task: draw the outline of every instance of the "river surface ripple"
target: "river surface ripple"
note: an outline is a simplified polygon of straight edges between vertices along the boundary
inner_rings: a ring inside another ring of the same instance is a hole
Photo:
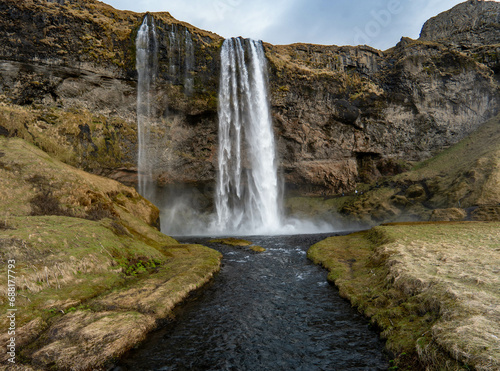
[[[329,285],[326,280],[327,272],[309,261],[306,256],[307,249],[327,235],[301,235],[297,236],[259,236],[244,238],[267,249],[262,253],[254,253],[246,247],[231,247],[208,243],[208,238],[183,237],[178,239],[184,243],[200,243],[218,250],[224,254],[222,270],[210,284],[193,297],[177,311],[177,319],[151,335],[146,342],[123,358],[115,370],[281,370],[387,370],[388,360],[383,350],[384,344],[375,332],[369,328],[369,322],[339,296],[336,288]]]

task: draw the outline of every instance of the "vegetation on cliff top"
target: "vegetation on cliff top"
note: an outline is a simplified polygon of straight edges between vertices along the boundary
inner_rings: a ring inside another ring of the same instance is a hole
[[[491,370],[500,368],[500,349],[498,345],[500,306],[499,278],[500,254],[500,226],[498,222],[471,222],[467,223],[420,223],[378,226],[371,230],[340,237],[331,237],[311,247],[308,253],[309,258],[330,270],[328,279],[337,285],[342,296],[347,298],[376,325],[382,330],[382,337],[387,338],[387,348],[395,354],[394,366],[403,369],[457,370],[462,369]]]
[[[0,273],[7,277],[7,260],[15,260],[16,292],[16,344],[18,351],[18,362],[44,368],[53,367],[60,369],[99,369],[144,339],[146,334],[156,326],[158,320],[168,317],[172,309],[192,291],[207,282],[220,267],[220,256],[219,252],[197,245],[180,245],[151,226],[157,222],[158,209],[132,189],[114,181],[86,173],[54,159],[36,147],[18,138],[7,138],[0,136],[0,259],[5,263],[0,269]],[[0,308],[5,311],[8,306],[7,282],[3,281],[0,287]],[[6,316],[0,320],[3,329],[8,327]],[[6,330],[0,337],[4,341],[7,335]]]

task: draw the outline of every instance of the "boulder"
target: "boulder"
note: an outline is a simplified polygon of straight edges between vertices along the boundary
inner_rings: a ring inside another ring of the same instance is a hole
[[[445,209],[437,209],[433,210],[432,215],[431,213],[430,221],[462,221],[466,218],[467,214],[465,210],[464,209],[456,208],[449,208]]]

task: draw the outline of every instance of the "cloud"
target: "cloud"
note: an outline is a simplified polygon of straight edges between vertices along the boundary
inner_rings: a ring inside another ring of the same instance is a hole
[[[278,22],[283,13],[297,1],[275,0],[271,2],[264,0],[254,0],[250,2],[242,0],[214,0],[210,1],[196,0],[186,0],[182,1],[174,0],[140,0],[136,1],[130,0],[104,0],[109,4],[118,9],[125,9],[140,12],[168,11],[176,19],[190,23],[197,27],[217,33],[224,37],[240,36],[258,38],[263,35],[263,31]]]
[[[104,0],[109,4],[119,9],[127,9],[139,12],[152,11],[168,11],[177,19],[190,23],[197,27],[214,32],[224,37],[240,36],[263,40],[275,44],[288,44],[296,42],[343,45],[367,44],[380,49],[386,49],[395,45],[402,36],[418,38],[423,23],[431,17],[458,4],[462,0],[415,0],[411,1],[399,0],[276,0],[255,0],[251,1],[239,0]]]

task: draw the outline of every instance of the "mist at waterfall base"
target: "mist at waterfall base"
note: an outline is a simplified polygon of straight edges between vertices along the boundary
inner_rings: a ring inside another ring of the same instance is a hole
[[[280,220],[280,224],[274,228],[269,228],[265,225],[254,229],[240,227],[236,229],[221,228],[217,228],[218,215],[214,212],[207,212],[198,209],[190,196],[199,197],[198,192],[190,190],[178,190],[173,193],[176,199],[169,201],[163,200],[163,206],[159,206],[160,210],[161,231],[167,235],[176,236],[237,236],[274,235],[294,235],[327,233],[347,230],[353,228],[342,224],[335,220],[333,216],[327,220],[320,218],[315,219],[283,215]],[[171,190],[166,192],[172,194]]]
[[[155,160],[149,152],[151,126],[153,122],[152,102],[158,61],[157,56],[158,45],[153,18],[146,16],[139,30],[136,38],[138,82],[137,119],[139,143],[138,160],[138,189],[141,194],[155,204],[160,210],[161,231],[170,235],[265,235],[298,234],[329,232],[335,229],[333,225],[325,221],[311,221],[285,216],[282,207],[283,187],[279,175],[268,93],[267,62],[261,42],[248,39],[234,38],[225,40],[221,49],[221,67],[218,106],[218,168],[213,200],[207,199],[206,192],[201,192],[195,187],[172,186],[164,188],[158,187],[153,180]],[[186,82],[188,89],[192,89],[192,82]]]

